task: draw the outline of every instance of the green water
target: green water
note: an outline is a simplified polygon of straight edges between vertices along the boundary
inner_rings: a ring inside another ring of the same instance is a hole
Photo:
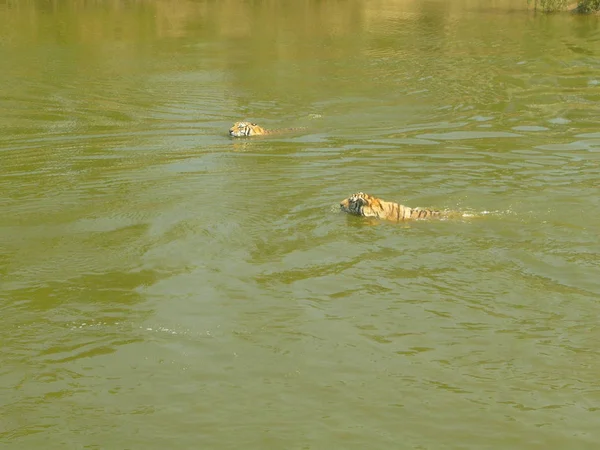
[[[545,16],[526,11],[526,1],[230,1],[3,2],[0,6],[0,338],[0,447],[25,449],[596,449],[600,440],[600,198],[600,18],[562,14]],[[407,205],[469,211],[479,217],[462,220],[377,225],[338,212],[338,201],[360,190]],[[240,119],[253,120],[268,128],[306,127],[306,131],[248,140],[230,140],[226,129]]]

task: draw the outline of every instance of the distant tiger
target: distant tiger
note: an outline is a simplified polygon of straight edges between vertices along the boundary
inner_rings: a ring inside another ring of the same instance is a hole
[[[234,123],[232,127],[229,130],[229,135],[233,137],[242,137],[259,136],[277,134],[306,129],[304,128],[289,128],[270,130],[265,129],[258,125],[250,122],[242,121]]]
[[[446,217],[448,213],[428,209],[412,208],[393,202],[388,202],[362,192],[359,192],[342,201],[340,205],[341,210],[347,213],[360,216],[377,218],[394,221],[399,221],[425,219]]]

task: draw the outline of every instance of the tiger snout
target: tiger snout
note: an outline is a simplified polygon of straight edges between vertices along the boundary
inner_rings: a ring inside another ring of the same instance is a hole
[[[344,199],[344,200],[340,202],[340,209],[345,210],[347,210],[349,206],[349,202],[348,199]]]

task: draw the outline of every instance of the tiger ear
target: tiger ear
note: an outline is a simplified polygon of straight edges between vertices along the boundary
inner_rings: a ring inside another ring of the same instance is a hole
[[[362,206],[370,204],[369,203],[369,199],[363,196],[357,198],[358,203]]]

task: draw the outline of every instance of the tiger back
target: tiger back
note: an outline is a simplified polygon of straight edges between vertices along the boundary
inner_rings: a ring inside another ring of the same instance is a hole
[[[232,127],[229,130],[229,135],[232,137],[244,137],[259,136],[279,134],[290,132],[305,130],[307,128],[301,127],[293,128],[293,127],[278,129],[269,130],[262,127],[256,124],[250,122],[244,121],[234,123]]]
[[[340,206],[341,210],[347,213],[359,216],[376,218],[393,221],[418,220],[436,218],[441,218],[446,216],[445,212],[435,210],[418,208],[413,208],[394,202],[388,202],[378,198],[362,192],[358,192],[345,199],[340,202]]]

